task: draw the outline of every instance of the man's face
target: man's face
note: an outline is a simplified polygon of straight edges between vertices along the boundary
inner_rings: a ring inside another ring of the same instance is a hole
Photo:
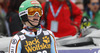
[[[34,27],[30,25],[31,22],[34,26],[37,26],[39,23],[40,18],[38,14],[33,15],[35,16],[28,16],[29,21],[30,23],[26,22],[26,25],[30,27]]]
[[[3,3],[4,1],[5,0],[0,0],[0,3]]]
[[[89,4],[88,5],[88,6],[93,13],[96,13],[99,9],[99,0],[91,0]]]
[[[81,9],[82,13],[84,9],[83,4],[77,4],[77,7]]]

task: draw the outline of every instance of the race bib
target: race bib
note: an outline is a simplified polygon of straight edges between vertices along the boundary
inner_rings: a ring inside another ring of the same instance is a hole
[[[51,31],[56,32],[58,32],[58,22],[56,21],[51,21]]]
[[[45,50],[41,51],[43,52],[39,51],[36,53],[47,53],[47,51]]]

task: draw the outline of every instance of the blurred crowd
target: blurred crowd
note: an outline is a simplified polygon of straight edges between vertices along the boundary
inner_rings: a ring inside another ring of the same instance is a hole
[[[42,0],[37,0],[41,3],[43,10],[44,14],[43,14],[41,23],[42,25],[42,27],[46,28],[54,32],[55,36],[60,38],[63,37],[71,35],[73,36],[78,33],[79,33],[79,35],[81,34],[80,29],[82,29],[85,27],[81,26],[83,16],[84,17],[86,18],[90,20],[87,20],[91,23],[90,26],[93,26],[99,29],[100,29],[100,20],[99,22],[100,18],[100,0],[69,0],[68,1],[70,1],[69,4],[68,4],[67,0]],[[24,0],[0,0],[0,34],[6,36],[12,36],[20,31],[23,27],[23,26],[20,20],[19,16],[18,12],[19,14],[18,10],[20,5]],[[51,7],[46,7],[46,5],[48,5]],[[58,13],[58,14],[56,17],[55,15]],[[87,27],[87,26],[88,25],[84,26]],[[71,9],[70,7],[71,5]],[[67,5],[66,3],[67,2]],[[47,8],[49,9],[46,9]],[[61,12],[58,12],[59,11]],[[74,19],[71,19],[72,18]]]

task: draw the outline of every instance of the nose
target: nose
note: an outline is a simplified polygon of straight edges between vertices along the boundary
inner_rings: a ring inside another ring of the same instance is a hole
[[[39,17],[39,14],[37,13],[33,16],[38,17]]]

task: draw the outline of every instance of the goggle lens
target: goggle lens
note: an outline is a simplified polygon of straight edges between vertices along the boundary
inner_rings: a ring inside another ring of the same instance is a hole
[[[42,9],[40,8],[35,8],[31,7],[27,9],[28,11],[28,16],[34,16],[38,11],[40,18],[42,15]]]

